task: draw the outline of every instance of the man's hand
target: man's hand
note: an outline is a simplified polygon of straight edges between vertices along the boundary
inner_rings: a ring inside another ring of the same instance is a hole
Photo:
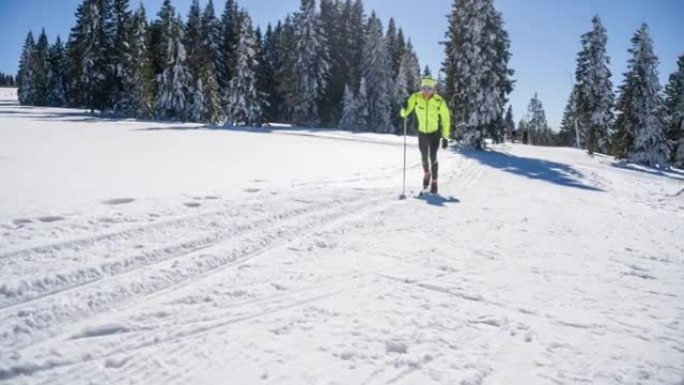
[[[444,138],[440,139],[442,140],[442,148],[445,149],[448,147],[448,143],[449,143],[448,139]]]
[[[403,108],[400,111],[400,115],[402,118],[406,118],[408,115],[407,111]]]

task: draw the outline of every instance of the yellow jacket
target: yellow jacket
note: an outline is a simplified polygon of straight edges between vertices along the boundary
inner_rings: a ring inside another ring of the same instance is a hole
[[[450,138],[451,121],[450,114],[446,101],[442,97],[437,94],[433,94],[431,98],[426,100],[423,96],[421,92],[416,92],[409,97],[407,103],[407,107],[401,111],[401,116],[406,117],[415,110],[418,121],[418,131],[427,134],[436,132],[439,128],[439,123],[441,119],[442,131],[442,137],[447,139]]]

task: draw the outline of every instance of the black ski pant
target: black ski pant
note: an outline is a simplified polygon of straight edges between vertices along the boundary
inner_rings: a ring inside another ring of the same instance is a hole
[[[436,180],[438,176],[438,168],[437,153],[439,146],[441,136],[439,130],[428,134],[420,132],[418,134],[419,147],[421,154],[423,169],[425,173],[431,172],[433,180]]]

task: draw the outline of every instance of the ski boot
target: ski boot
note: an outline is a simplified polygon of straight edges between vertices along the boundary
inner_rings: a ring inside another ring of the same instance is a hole
[[[427,170],[424,174],[423,183],[423,190],[427,190],[428,186],[430,185],[431,173],[428,171]]]
[[[437,179],[435,178],[434,180],[433,178],[430,189],[430,193],[435,194],[439,193],[438,192],[438,190]]]

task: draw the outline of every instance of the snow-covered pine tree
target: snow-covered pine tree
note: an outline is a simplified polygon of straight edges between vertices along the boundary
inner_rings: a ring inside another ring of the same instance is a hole
[[[408,80],[408,69],[406,60],[402,60],[400,64],[398,72],[392,83],[392,94],[390,114],[393,119],[393,123],[397,129],[399,131],[403,132],[403,119],[400,118],[397,112],[404,106],[410,94],[410,90]],[[409,57],[404,54],[404,58],[406,59]]]
[[[203,122],[205,114],[204,107],[205,109],[204,90],[203,81],[199,73],[198,73],[190,94],[193,97],[189,98],[188,97],[190,105],[189,108],[188,119],[193,122]]]
[[[359,89],[357,95],[356,105],[357,111],[357,121],[355,125],[355,131],[364,130],[369,130],[370,111],[369,106],[368,91],[365,76],[360,79]]]
[[[357,102],[354,94],[352,90],[348,84],[345,87],[342,110],[342,116],[338,124],[338,128],[342,130],[357,131],[355,126],[358,121],[357,110]]]
[[[68,45],[70,66],[69,98],[71,105],[88,108],[93,112],[97,110],[104,112],[110,107],[110,97],[108,87],[108,80],[111,79],[108,54],[113,51],[109,32],[107,28],[107,21],[110,17],[111,7],[111,0],[84,0],[77,10],[76,17],[76,24],[72,29]]]
[[[277,70],[282,64],[279,56],[278,43],[279,33],[282,29],[282,25],[279,23],[275,30],[268,24],[261,48],[261,60],[259,61],[258,82],[258,91],[266,96],[265,101],[267,102],[263,107],[264,120],[271,122],[277,120],[279,110],[284,102],[284,99],[279,91],[279,85],[277,81]]]
[[[58,107],[62,107],[66,106],[66,85],[67,67],[65,50],[61,40],[60,36],[57,36],[55,43],[50,47],[48,63],[47,82],[47,91],[46,104],[49,106]]]
[[[449,20],[449,27],[445,45],[447,58],[444,67],[447,78],[447,92],[454,122],[465,127],[464,138],[466,146],[478,149],[484,148],[483,134],[487,127],[501,119],[508,94],[512,91],[512,71],[508,67],[510,45],[507,33],[503,27],[502,15],[493,7],[492,0],[454,0]]]
[[[35,49],[35,42],[32,32],[28,32],[21,54],[17,78],[18,88],[17,93],[20,104],[25,105],[31,105],[34,103],[35,93],[33,66],[33,53]]]
[[[539,99],[537,93],[535,93],[528,106],[528,112],[525,120],[531,144],[538,145],[552,145],[552,134],[548,125],[543,107],[543,105]]]
[[[632,46],[629,50],[632,56],[628,63],[628,70],[623,84],[620,88],[621,92],[617,107],[618,113],[617,130],[622,141],[622,151],[630,161],[652,167],[658,167],[663,168],[669,166],[669,149],[666,136],[665,106],[660,94],[661,90],[657,70],[658,60],[653,51],[653,45],[647,24],[642,24],[631,40]]]
[[[201,9],[198,0],[193,0],[189,11],[187,20],[184,31],[184,45],[186,48],[188,70],[191,78],[191,83],[188,87],[188,97],[190,105],[189,119],[195,122],[199,122],[203,121],[205,104],[203,79],[201,78],[202,62],[204,60],[202,40]]]
[[[33,61],[32,59],[35,92],[33,104],[39,106],[47,106],[47,96],[48,90],[47,77],[49,66],[49,43],[44,29],[43,29],[35,46],[33,53]]]
[[[579,128],[579,118],[576,113],[576,88],[570,94],[569,99],[566,105],[560,126],[560,131],[558,135],[560,146],[577,147],[578,132],[581,135]],[[580,143],[583,143],[582,137],[580,135]]]
[[[666,97],[665,102],[668,118],[668,139],[671,145],[672,151],[671,161],[674,166],[680,168],[684,168],[684,54],[678,57],[677,70],[670,75],[668,84],[665,93]]]
[[[513,136],[515,129],[515,124],[513,115],[512,106],[509,105],[505,116],[504,121],[505,141],[513,141],[514,136]]]
[[[209,55],[210,59],[211,71],[216,79],[215,82],[219,82],[218,78],[222,72],[222,59],[220,45],[221,47],[221,24],[217,18],[215,12],[213,1],[209,0],[202,14],[201,27],[202,44],[204,49]]]
[[[213,68],[211,65],[209,60],[202,63],[202,67],[200,77],[202,81],[203,89],[203,98],[204,104],[202,121],[212,124],[218,124],[223,121],[225,114],[221,102],[220,91]]]
[[[363,59],[363,46],[365,37],[366,21],[365,11],[364,7],[363,0],[355,0],[352,5],[350,0],[345,5],[344,9],[345,29],[347,33],[346,39],[348,50],[346,54],[348,61],[348,67],[350,83],[353,87],[359,87],[361,79],[363,75],[361,63]]]
[[[398,72],[398,62],[396,67],[395,65],[394,58],[395,58],[394,54],[399,50],[398,33],[395,20],[392,16],[389,20],[385,36],[385,42],[386,40],[388,54],[390,58],[391,78],[394,78]]]
[[[421,78],[420,71],[421,73],[420,64],[417,55],[415,51],[412,43],[410,39],[409,39],[406,46],[406,50],[404,54],[405,66],[406,66],[407,82],[409,90],[409,93],[418,91],[420,87]]]
[[[129,88],[132,82],[131,75],[134,65],[132,54],[132,39],[131,35],[132,31],[131,11],[129,9],[129,0],[113,0],[112,9],[108,23],[108,32],[111,36],[113,51],[108,55],[109,69],[110,67],[108,83],[109,91],[114,114],[121,116],[133,116],[132,107],[132,90]]]
[[[188,89],[191,81],[191,76],[186,61],[187,60],[185,48],[183,42],[183,31],[181,17],[175,18],[171,15],[168,20],[162,20],[160,24],[164,27],[161,31],[162,40],[166,49],[166,53],[163,59],[164,67],[161,74],[158,78],[158,82],[156,100],[155,104],[156,108],[156,116],[160,119],[170,119],[185,120],[188,118],[189,110]]]
[[[221,33],[220,50],[222,59],[221,68],[217,68],[218,81],[224,99],[224,103],[227,103],[227,97],[229,90],[228,85],[234,74],[238,58],[236,53],[240,30],[242,15],[236,0],[226,0],[224,11],[221,18]]]
[[[392,132],[391,112],[392,104],[390,99],[392,90],[391,67],[391,63],[386,41],[383,34],[382,23],[373,11],[368,23],[366,36],[363,47],[362,72],[367,82],[368,102],[369,117],[368,121],[369,129],[375,132]]]
[[[576,74],[577,88],[577,108],[578,114],[582,121],[582,126],[587,128],[586,143],[589,154],[599,151],[605,153],[608,149],[610,134],[610,128],[613,123],[613,115],[612,110],[614,103],[614,95],[612,90],[611,73],[609,67],[609,58],[606,53],[607,37],[606,30],[603,26],[598,15],[592,18],[592,30],[582,35],[582,49],[578,54]]]
[[[263,103],[262,96],[257,92],[256,75],[257,64],[256,39],[252,25],[251,19],[245,11],[241,20],[240,32],[236,49],[236,54],[238,59],[233,76],[229,84],[227,118],[228,123],[235,125],[239,124],[252,125],[261,123],[262,117],[261,107]]]
[[[148,43],[148,25],[145,8],[141,4],[132,17],[131,21],[130,46],[131,64],[125,84],[125,88],[129,101],[129,106],[128,115],[136,118],[145,119],[151,119],[154,115],[153,111],[154,95],[154,70]]]
[[[278,92],[284,100],[278,111],[278,120],[287,121],[292,121],[292,113],[297,102],[296,97],[296,82],[295,69],[296,53],[295,28],[292,16],[288,15],[283,22],[278,24],[275,31],[276,36],[277,54],[279,61],[279,66],[276,67],[276,80],[278,84]]]
[[[348,81],[345,53],[348,49],[345,45],[345,40],[344,21],[342,17],[342,3],[337,0],[321,0],[320,5],[320,22],[325,40],[326,50],[329,54],[329,70],[326,77],[326,87],[319,103],[319,109],[322,123],[327,126],[334,126],[340,120],[342,109],[345,87]]]
[[[221,98],[221,89],[219,83],[219,73],[223,69],[221,45],[221,36],[222,32],[221,25],[215,14],[213,1],[209,0],[202,14],[200,28],[203,60],[202,61],[200,77],[202,79],[204,94],[204,114],[203,121],[213,124],[218,124],[222,122],[225,116],[225,111],[222,105]]]
[[[528,144],[530,143],[529,139],[530,135],[527,125],[527,124],[524,118],[521,118],[518,123],[517,128],[518,137],[520,141],[524,144]]]
[[[295,17],[295,60],[294,64],[295,88],[294,93],[296,102],[293,109],[293,120],[298,123],[308,125],[315,125],[321,122],[318,109],[319,101],[326,89],[326,79],[329,72],[329,58],[326,46],[325,36],[321,24],[320,19],[316,12],[315,0],[301,0],[299,13]]]

